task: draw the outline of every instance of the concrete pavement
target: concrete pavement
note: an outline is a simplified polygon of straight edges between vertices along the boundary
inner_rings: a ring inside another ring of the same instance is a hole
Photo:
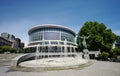
[[[49,71],[37,72],[28,72],[16,71],[12,71],[8,69],[10,68],[8,68],[9,66],[0,66],[0,76],[120,76],[120,63],[112,62],[99,61],[95,61],[95,63],[89,66],[82,69],[78,69],[64,70]]]

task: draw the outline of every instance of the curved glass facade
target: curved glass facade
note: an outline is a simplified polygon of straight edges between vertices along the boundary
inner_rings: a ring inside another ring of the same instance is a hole
[[[59,57],[70,56],[74,56],[76,55],[75,50],[76,52],[75,48],[76,50],[75,37],[75,33],[70,29],[66,27],[58,25],[50,24],[42,24],[44,25],[34,27],[32,28],[28,31],[29,37],[29,43],[27,47],[28,49],[27,48],[26,52],[36,52],[36,50],[39,50],[41,56],[48,57]]]
[[[31,38],[28,40],[32,41],[36,41],[44,39],[43,38],[43,32],[33,32],[32,35],[31,33],[29,37]]]
[[[75,40],[75,35],[71,32],[67,30],[61,28],[57,28],[53,27],[55,28],[52,27],[52,28],[48,26],[47,28],[42,28],[34,30],[29,34],[29,40],[30,42],[33,41],[48,40],[63,40],[64,42],[65,39],[70,42],[74,42],[75,41],[74,38]]]

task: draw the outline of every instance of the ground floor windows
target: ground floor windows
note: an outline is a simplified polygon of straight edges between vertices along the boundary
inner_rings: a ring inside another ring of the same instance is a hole
[[[65,55],[43,55],[39,56],[40,60],[42,58],[48,58],[61,57],[65,57]],[[73,54],[69,55],[66,56],[68,57],[75,57],[75,55]]]
[[[39,52],[48,53],[58,53],[63,52],[64,53],[65,52],[70,53],[71,52],[75,52],[75,47],[66,47],[66,51],[64,46],[39,46],[38,48]],[[32,51],[32,53],[35,52],[36,52],[36,47],[29,47],[31,48],[27,48],[25,49],[26,53],[31,53]]]

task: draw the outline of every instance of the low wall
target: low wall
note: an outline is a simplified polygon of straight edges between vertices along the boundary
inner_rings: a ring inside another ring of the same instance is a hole
[[[36,53],[26,53],[28,54],[24,54],[14,58],[13,60],[12,58],[11,66],[15,66],[20,64],[19,63],[26,61],[35,59]],[[66,53],[41,53],[44,55],[62,55],[63,54],[64,55]],[[80,58],[82,58],[82,53],[68,53],[68,55],[74,54],[75,55]]]
[[[14,58],[13,60],[12,58],[11,65],[11,66],[15,66],[19,64],[19,63],[24,61],[28,59],[29,58],[34,57],[36,55],[33,53],[27,53],[29,54],[24,54]]]

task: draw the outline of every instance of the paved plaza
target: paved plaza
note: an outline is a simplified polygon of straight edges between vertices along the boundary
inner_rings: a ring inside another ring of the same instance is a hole
[[[120,63],[103,61],[95,61],[94,64],[91,65],[82,69],[77,69],[63,70],[48,71],[38,72],[29,72],[17,71],[11,70],[10,71],[9,66],[0,66],[0,76],[120,76]]]

